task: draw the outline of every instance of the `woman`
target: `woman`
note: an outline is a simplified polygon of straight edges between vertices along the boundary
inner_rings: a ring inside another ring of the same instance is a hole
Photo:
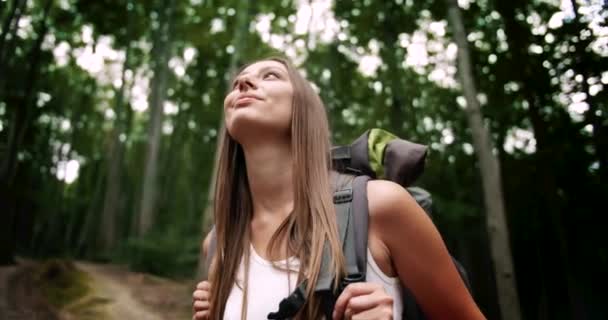
[[[194,319],[266,319],[267,314],[276,310],[279,303],[304,279],[308,279],[309,288],[313,288],[319,276],[323,245],[327,242],[333,259],[330,269],[335,274],[344,274],[344,260],[338,239],[330,178],[330,135],[323,103],[310,85],[289,62],[282,59],[268,59],[249,64],[236,76],[231,89],[224,101],[225,129],[221,136],[221,147],[215,197],[215,217],[217,240],[217,251],[212,263],[209,281],[199,283],[194,293]],[[399,285],[407,285],[429,319],[484,319],[454,267],[443,242],[434,225],[405,189],[389,181],[375,180],[368,183],[368,200],[370,213],[368,275],[367,282],[348,285],[336,300],[333,319],[400,319],[402,310]],[[320,301],[309,289],[308,302],[298,315],[298,319],[320,319]],[[207,251],[209,235],[202,246]]]

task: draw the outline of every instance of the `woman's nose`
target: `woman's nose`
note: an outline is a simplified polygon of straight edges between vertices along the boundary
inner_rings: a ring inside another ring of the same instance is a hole
[[[240,91],[244,91],[250,89],[255,89],[256,87],[254,81],[247,76],[242,76],[237,79],[238,88]]]

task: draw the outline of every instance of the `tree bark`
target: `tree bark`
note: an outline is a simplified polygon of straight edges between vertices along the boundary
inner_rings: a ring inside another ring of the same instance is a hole
[[[147,151],[139,214],[138,216],[137,235],[142,236],[149,232],[153,225],[155,216],[155,206],[158,188],[158,156],[161,142],[163,111],[163,105],[166,97],[168,64],[171,42],[171,28],[174,5],[174,0],[164,0],[159,14],[160,20],[158,35],[155,40],[154,48],[153,61],[155,61],[154,73],[154,77],[152,81],[149,107],[150,109],[150,120]]]
[[[10,9],[11,10],[7,13],[6,18],[2,24],[2,30],[0,34],[0,57],[2,56],[3,52],[3,50],[7,35],[10,31],[9,30],[11,27],[11,22],[12,22],[15,15],[17,13],[18,3],[19,0],[13,0]]]
[[[126,111],[123,110],[129,107],[128,103],[124,102],[126,83],[126,72],[129,67],[130,44],[127,44],[121,79],[122,81],[120,89],[116,93],[115,107],[114,110],[116,115],[114,128],[112,129],[109,150],[108,168],[106,180],[105,194],[101,219],[100,230],[100,249],[104,252],[109,252],[115,244],[117,236],[116,227],[116,222],[119,212],[122,191],[122,184],[121,184],[125,145],[120,140],[120,136],[125,130],[125,123]]]
[[[6,151],[6,156],[0,164],[0,190],[6,199],[1,199],[3,212],[7,213],[5,216],[6,224],[1,228],[3,229],[0,233],[0,264],[11,264],[14,260],[16,220],[19,209],[17,201],[14,195],[13,184],[18,168],[17,154],[30,125],[34,118],[36,112],[32,98],[36,82],[40,67],[40,55],[42,42],[48,30],[48,26],[47,21],[51,7],[52,0],[48,0],[45,4],[42,18],[37,32],[37,37],[30,52],[30,65],[26,78],[25,87],[23,93],[21,105],[13,110]]]
[[[550,222],[548,226],[552,232],[547,233],[544,238],[555,244],[558,249],[556,258],[560,263],[553,263],[551,268],[538,275],[545,278],[544,282],[546,287],[546,305],[560,305],[560,310],[556,312],[556,308],[547,308],[548,317],[555,317],[566,309],[571,315],[574,303],[572,277],[569,273],[569,257],[566,234],[562,217],[565,214],[560,204],[563,200],[556,194],[559,187],[568,188],[568,184],[560,186],[558,181],[553,171],[557,167],[553,165],[555,154],[555,143],[550,130],[550,125],[541,112],[542,108],[549,103],[550,97],[542,93],[550,86],[550,79],[540,63],[529,62],[533,59],[526,52],[532,38],[529,28],[517,21],[516,15],[519,8],[513,2],[499,1],[496,5],[496,9],[503,18],[506,33],[511,55],[511,61],[523,63],[520,68],[524,72],[514,72],[513,75],[518,82],[522,84],[522,95],[530,104],[527,113],[534,132],[536,143],[535,159],[539,184],[539,202],[543,204],[541,210],[542,219]],[[550,258],[552,252],[545,247],[542,253]],[[565,112],[561,109],[556,108],[555,112]],[[566,306],[565,298],[570,303],[570,307]],[[534,82],[528,81],[534,77]]]
[[[40,27],[37,31],[37,37],[30,53],[30,60],[31,64],[26,77],[25,86],[22,98],[22,105],[14,110],[12,122],[9,132],[7,151],[8,156],[4,160],[0,169],[0,181],[4,182],[10,185],[16,173],[17,167],[16,157],[18,149],[28,129],[30,123],[34,117],[35,109],[32,105],[34,88],[39,71],[40,63],[41,46],[44,38],[48,30],[47,20],[49,15],[52,0],[47,0],[44,9]]]
[[[521,318],[519,302],[514,272],[502,191],[499,160],[492,152],[493,146],[488,129],[484,127],[483,120],[477,96],[477,91],[474,80],[467,40],[461,13],[456,0],[446,0],[448,7],[448,17],[454,32],[454,37],[459,49],[458,56],[459,75],[467,104],[465,111],[472,133],[476,153],[480,166],[486,212],[486,221],[496,276],[499,302],[502,320],[516,320]]]
[[[595,152],[597,156],[599,164],[598,172],[599,170],[600,181],[607,181],[608,177],[608,142],[605,138],[604,128],[601,117],[597,115],[598,107],[593,98],[589,93],[589,86],[588,81],[590,72],[594,69],[593,64],[585,58],[586,48],[593,39],[582,40],[579,35],[579,41],[572,43],[576,50],[574,55],[576,60],[576,65],[584,79],[581,83],[582,90],[587,96],[587,101],[589,108],[585,113],[586,122],[591,124],[593,129],[592,135]],[[575,0],[570,0],[575,17],[574,21],[581,26],[582,30],[592,33],[582,20],[578,11],[579,5]]]
[[[7,62],[6,53],[13,50],[5,50],[5,47],[12,48],[12,45],[15,41],[15,34],[26,3],[26,0],[14,0],[12,5],[11,10],[8,14],[6,19],[3,24],[2,28],[2,32],[0,35],[0,74],[4,74],[6,68]],[[11,34],[11,38],[7,45],[6,39],[8,34]],[[4,81],[5,80],[1,81],[0,90],[4,89],[3,88]]]
[[[98,229],[95,227],[99,220],[98,213],[97,215],[100,200],[103,195],[103,180],[104,176],[103,171],[103,163],[92,163],[90,170],[91,178],[94,182],[93,190],[84,221],[78,238],[76,250],[75,250],[79,256],[90,257],[94,252],[89,244],[94,242],[97,237],[95,233]]]
[[[388,113],[390,129],[399,136],[404,136],[409,126],[408,122],[412,123],[415,122],[415,111],[412,107],[407,110],[408,116],[405,118],[407,95],[406,88],[403,84],[400,74],[402,70],[399,65],[395,44],[398,42],[398,33],[391,24],[389,20],[385,19],[383,25],[384,26],[381,38],[384,45],[380,50],[380,55],[387,67],[386,76],[389,79],[383,84],[391,89],[391,105]],[[410,121],[403,121],[407,119]]]

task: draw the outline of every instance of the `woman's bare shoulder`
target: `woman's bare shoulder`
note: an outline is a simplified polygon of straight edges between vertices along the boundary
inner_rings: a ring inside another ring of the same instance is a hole
[[[402,218],[409,215],[417,215],[419,206],[407,190],[398,184],[387,180],[372,180],[368,182],[367,188],[370,217],[378,222],[390,222],[396,219]]]
[[[483,319],[483,316],[475,304],[456,270],[441,236],[430,218],[416,202],[406,189],[393,182],[380,180],[369,181],[367,188],[370,224],[382,232],[377,232],[379,239],[389,252],[390,259],[403,285],[411,289],[416,299],[430,318],[437,319]]]

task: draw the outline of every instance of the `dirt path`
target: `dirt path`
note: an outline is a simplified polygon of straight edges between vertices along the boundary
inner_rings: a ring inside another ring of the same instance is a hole
[[[0,268],[0,320],[42,320],[128,320],[133,319],[142,320],[191,319],[191,283],[174,281],[145,274],[132,272],[125,268],[113,265],[77,262],[72,266],[84,272],[86,285],[90,287],[88,293],[64,306],[59,310],[52,306],[43,295],[40,288],[40,284],[34,275],[40,270],[40,263],[33,261],[19,263],[15,266]]]
[[[76,266],[87,273],[91,278],[92,292],[87,296],[66,308],[67,311],[84,309],[80,306],[96,305],[95,310],[89,310],[106,319],[132,319],[153,320],[176,319],[188,319],[190,315],[190,295],[187,285],[148,275],[129,272],[122,268],[110,265],[103,265],[78,262]]]
[[[57,312],[50,306],[40,294],[32,280],[31,274],[33,269],[28,266],[6,266],[0,267],[0,319],[5,320],[37,320],[42,319],[55,320],[59,320]]]
[[[151,310],[148,306],[144,305],[138,300],[134,298],[133,291],[125,282],[118,281],[119,273],[112,273],[108,267],[101,266],[85,263],[76,263],[77,267],[87,273],[92,279],[91,283],[92,291],[89,295],[71,305],[65,308],[68,310],[82,310],[80,306],[93,303],[98,306],[95,311],[103,314],[109,319],[135,319],[162,320],[159,314]]]

